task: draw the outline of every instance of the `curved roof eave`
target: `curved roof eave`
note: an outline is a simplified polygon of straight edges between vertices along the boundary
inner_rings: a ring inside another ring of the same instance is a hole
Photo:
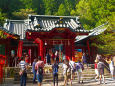
[[[107,23],[105,23],[101,25],[89,31],[92,31],[88,34],[90,35],[83,35],[77,36],[75,42],[78,42],[83,40],[89,37],[95,36],[100,34],[106,30],[108,26],[106,28],[105,25],[109,24]],[[104,27],[105,27],[105,28],[104,29]]]

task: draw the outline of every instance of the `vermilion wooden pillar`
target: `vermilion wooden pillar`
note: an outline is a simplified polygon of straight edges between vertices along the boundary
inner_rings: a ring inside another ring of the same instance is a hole
[[[70,40],[68,42],[67,40],[65,47],[65,51],[66,59],[69,60],[70,60],[70,58],[72,54],[71,55],[72,51],[71,50],[72,48]]]
[[[38,54],[40,51],[41,60],[45,59],[43,57],[43,41],[41,39],[37,38],[38,39],[34,39],[36,40],[33,42],[38,43]],[[39,47],[40,45],[40,49]]]
[[[2,84],[3,78],[3,64],[0,63],[0,84]]]
[[[20,57],[21,59],[22,55],[23,42],[21,39],[18,44],[18,46],[17,57]]]
[[[44,51],[43,45],[43,41],[41,39],[40,46],[40,52],[41,60],[44,60],[43,55],[43,49]]]
[[[69,48],[68,50],[69,46],[67,45],[65,45],[65,55],[67,60],[69,60]]]
[[[75,55],[74,50],[75,52],[75,47],[74,40],[71,41],[72,48],[71,53],[72,51],[72,60],[75,61]]]
[[[2,55],[0,55],[0,85],[2,83],[4,76],[5,73],[3,68],[5,64],[6,56]]]

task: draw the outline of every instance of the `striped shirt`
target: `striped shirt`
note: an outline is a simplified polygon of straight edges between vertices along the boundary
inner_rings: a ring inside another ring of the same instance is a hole
[[[26,70],[27,63],[24,61],[20,61],[19,65],[21,70]]]

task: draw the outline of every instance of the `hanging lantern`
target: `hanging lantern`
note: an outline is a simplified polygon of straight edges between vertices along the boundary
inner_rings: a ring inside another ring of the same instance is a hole
[[[45,45],[47,45],[47,42],[45,40]]]

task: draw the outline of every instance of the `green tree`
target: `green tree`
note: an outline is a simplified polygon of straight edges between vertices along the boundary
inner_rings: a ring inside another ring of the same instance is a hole
[[[33,0],[32,3],[32,8],[36,13],[40,15],[44,15],[45,13],[45,9],[43,0]]]
[[[94,27],[95,26],[95,22],[92,16],[92,11],[90,5],[90,3],[85,0],[83,0],[79,1],[79,2],[76,6],[76,15],[79,15],[80,16],[80,20],[82,23],[85,29],[90,29]]]
[[[32,7],[32,1],[34,0],[20,0],[20,1],[22,4],[23,8],[31,9]]]
[[[28,14],[35,14],[33,15],[37,14],[31,9],[20,9],[20,11],[16,12],[16,11],[11,14],[14,16],[14,19],[27,19],[28,18]]]
[[[71,11],[71,14],[74,15],[78,15],[80,16],[80,20],[82,23],[84,28],[87,29],[93,29],[93,28],[98,26],[106,22],[108,22],[109,27],[108,27],[106,31],[100,35],[93,37],[91,37],[92,43],[91,45],[97,47],[98,49],[98,53],[100,53],[113,54],[115,51],[115,32],[113,32],[115,28],[114,29],[115,25],[114,27],[115,23],[115,11],[114,13],[115,5],[114,7],[115,0],[93,0],[95,1],[91,0],[80,0],[78,4],[76,4],[76,9]]]
[[[0,26],[3,26],[4,21],[6,18],[6,14],[1,12],[3,11],[0,9]]]
[[[57,10],[56,7],[57,9],[56,4],[55,0],[43,0],[45,9],[45,14],[48,15],[53,15],[56,11]]]
[[[2,12],[7,14],[8,18],[11,18],[12,14],[11,16],[12,12],[19,10],[22,6],[22,2],[21,4],[20,0],[0,0],[0,7],[2,10]]]
[[[66,9],[64,4],[62,4],[59,6],[58,13],[57,11],[56,15],[61,16],[65,16],[69,15],[68,10]]]
[[[66,9],[67,9],[69,16],[71,11],[74,7],[73,2],[75,1],[73,0],[64,0],[64,4]]]

